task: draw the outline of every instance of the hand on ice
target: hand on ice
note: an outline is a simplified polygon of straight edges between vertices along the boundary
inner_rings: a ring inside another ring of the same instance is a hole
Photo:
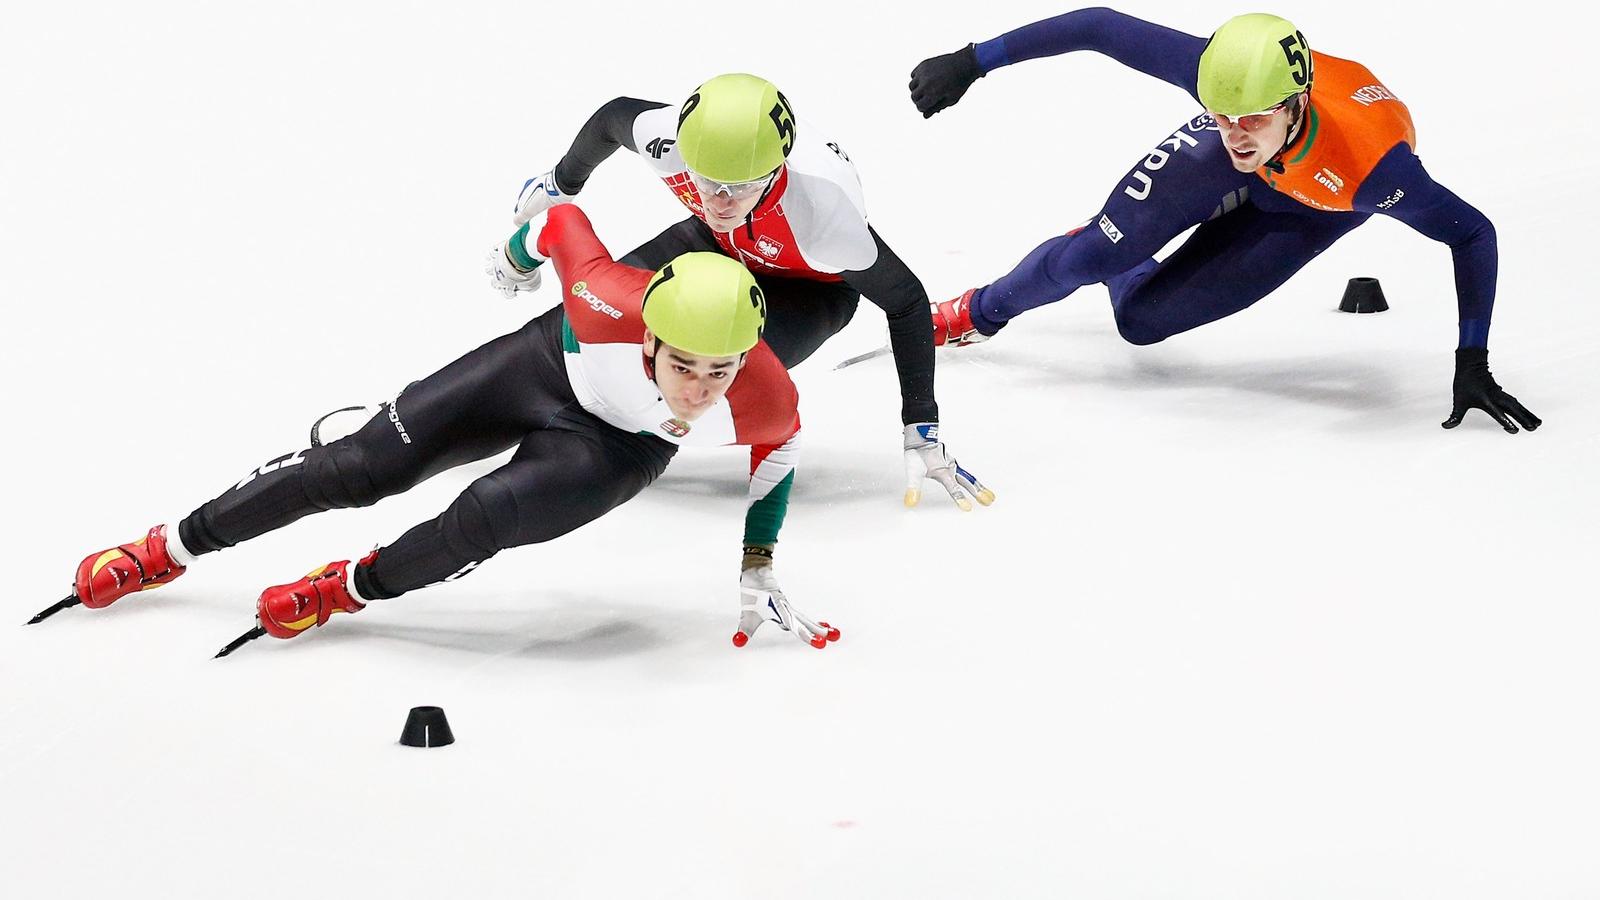
[[[741,607],[738,630],[733,637],[735,647],[743,647],[764,621],[770,621],[814,647],[823,649],[829,641],[838,641],[841,632],[827,623],[815,621],[792,606],[777,583],[772,567],[766,565],[743,570],[740,581]]]
[[[972,510],[971,499],[975,497],[982,506],[990,506],[995,500],[994,492],[982,485],[972,474],[961,467],[938,437],[938,423],[915,423],[904,427],[904,454],[907,476],[907,484],[904,500],[906,507],[916,506],[920,500],[923,479],[931,478],[943,486],[957,506],[964,511]]]
[[[1449,430],[1460,424],[1468,410],[1476,408],[1488,414],[1508,433],[1518,433],[1518,425],[1530,432],[1538,428],[1543,422],[1496,383],[1487,366],[1487,350],[1483,348],[1461,348],[1456,351],[1456,369],[1453,385],[1453,406],[1449,418],[1440,424]]]

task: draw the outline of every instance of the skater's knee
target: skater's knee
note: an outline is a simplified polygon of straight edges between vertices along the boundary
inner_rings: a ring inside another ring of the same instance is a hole
[[[427,476],[426,457],[403,435],[396,441],[396,430],[390,418],[381,411],[359,430],[321,447],[315,447],[305,453],[311,483],[324,501],[325,508],[351,508],[371,506],[383,498],[409,491]],[[385,404],[384,411],[393,408]]]
[[[1119,333],[1124,340],[1130,344],[1142,346],[1154,344],[1164,340],[1171,335],[1170,331],[1161,327],[1156,327],[1154,323],[1141,320],[1136,317],[1125,317],[1120,314],[1115,318]]]
[[[1120,335],[1128,343],[1142,346],[1157,343],[1169,337],[1177,331],[1167,315],[1163,314],[1164,305],[1152,301],[1141,292],[1136,292],[1114,299],[1113,307],[1116,324]]]
[[[1108,282],[1116,324],[1120,335],[1128,343],[1142,346],[1157,343],[1181,330],[1174,320],[1174,313],[1179,305],[1160,295],[1161,291],[1153,290],[1149,280],[1143,277],[1144,270],[1153,267],[1153,260],[1150,265],[1123,274]]]
[[[377,477],[368,452],[351,436],[324,447],[314,448],[305,454],[309,487],[319,495],[324,509],[370,507],[384,497],[405,488],[389,488]]]
[[[464,491],[443,515],[441,522],[444,539],[452,551],[472,559],[484,559],[502,549],[525,542],[518,539],[517,514],[517,499],[510,487],[491,474],[477,480]]]

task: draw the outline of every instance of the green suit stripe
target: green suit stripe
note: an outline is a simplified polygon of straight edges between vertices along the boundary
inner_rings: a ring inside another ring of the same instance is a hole
[[[775,544],[787,511],[788,499],[793,485],[794,473],[792,469],[767,495],[753,503],[747,512],[744,540],[745,545],[770,545]]]
[[[535,259],[526,252],[525,242],[530,230],[530,223],[524,223],[508,242],[507,247],[507,253],[511,261],[516,267],[525,272],[535,270],[543,261]]]
[[[572,329],[570,321],[563,310],[561,329],[561,338],[563,351],[567,353],[579,353],[581,349],[577,339]]]

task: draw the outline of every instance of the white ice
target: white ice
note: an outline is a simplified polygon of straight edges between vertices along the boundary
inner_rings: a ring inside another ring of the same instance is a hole
[[[589,112],[618,94],[675,102],[712,73],[753,70],[781,85],[802,117],[830,131],[859,165],[873,222],[940,299],[999,276],[1039,242],[1089,217],[1134,161],[1197,110],[1183,93],[1089,54],[1019,65],[980,80],[958,107],[924,122],[905,94],[916,61],[1066,9],[1046,1],[961,4],[107,2],[8,5],[0,35],[0,295],[3,299],[5,629],[0,627],[0,893],[9,898],[264,897],[1571,898],[1600,896],[1600,621],[1595,591],[1600,314],[1593,288],[1596,143],[1588,8],[1280,3],[1317,48],[1367,62],[1413,109],[1426,166],[1498,225],[1501,279],[1490,345],[1495,376],[1548,423],[1535,434],[1506,435],[1481,413],[1446,432],[1456,317],[1449,251],[1392,221],[1369,222],[1252,310],[1150,348],[1121,342],[1101,287],[1021,318],[993,343],[940,356],[939,395],[949,446],[1000,495],[992,509],[902,508],[897,388],[888,358],[833,373],[833,363],[881,343],[884,320],[872,306],[798,372],[808,444],[777,567],[794,602],[844,631],[824,653],[769,629],[741,651],[732,647],[745,460],[740,450],[682,454],[658,485],[612,515],[554,544],[506,551],[460,582],[413,593],[289,643],[263,639],[224,661],[210,655],[249,624],[259,590],[396,537],[496,463],[473,464],[368,510],[324,514],[201,562],[174,586],[23,629],[24,619],[64,594],[80,556],[181,516],[258,464],[302,445],[311,419],[336,406],[375,401],[545,309],[555,293],[509,304],[484,283],[481,252],[506,235],[515,189],[556,162]],[[581,201],[618,256],[683,214],[626,150],[600,168]],[[1247,8],[1232,3],[1142,3],[1127,10],[1196,34]],[[444,706],[459,742],[433,751],[395,744],[407,708]],[[1333,311],[1346,278],[1379,276],[1394,309],[1359,318]]]

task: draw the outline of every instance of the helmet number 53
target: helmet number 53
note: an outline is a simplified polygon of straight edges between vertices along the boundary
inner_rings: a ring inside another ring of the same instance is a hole
[[[1288,62],[1294,69],[1291,74],[1296,84],[1303,87],[1309,83],[1310,69],[1310,63],[1304,52],[1306,45],[1303,37],[1298,30],[1295,34],[1283,38],[1280,43],[1284,51]]]

